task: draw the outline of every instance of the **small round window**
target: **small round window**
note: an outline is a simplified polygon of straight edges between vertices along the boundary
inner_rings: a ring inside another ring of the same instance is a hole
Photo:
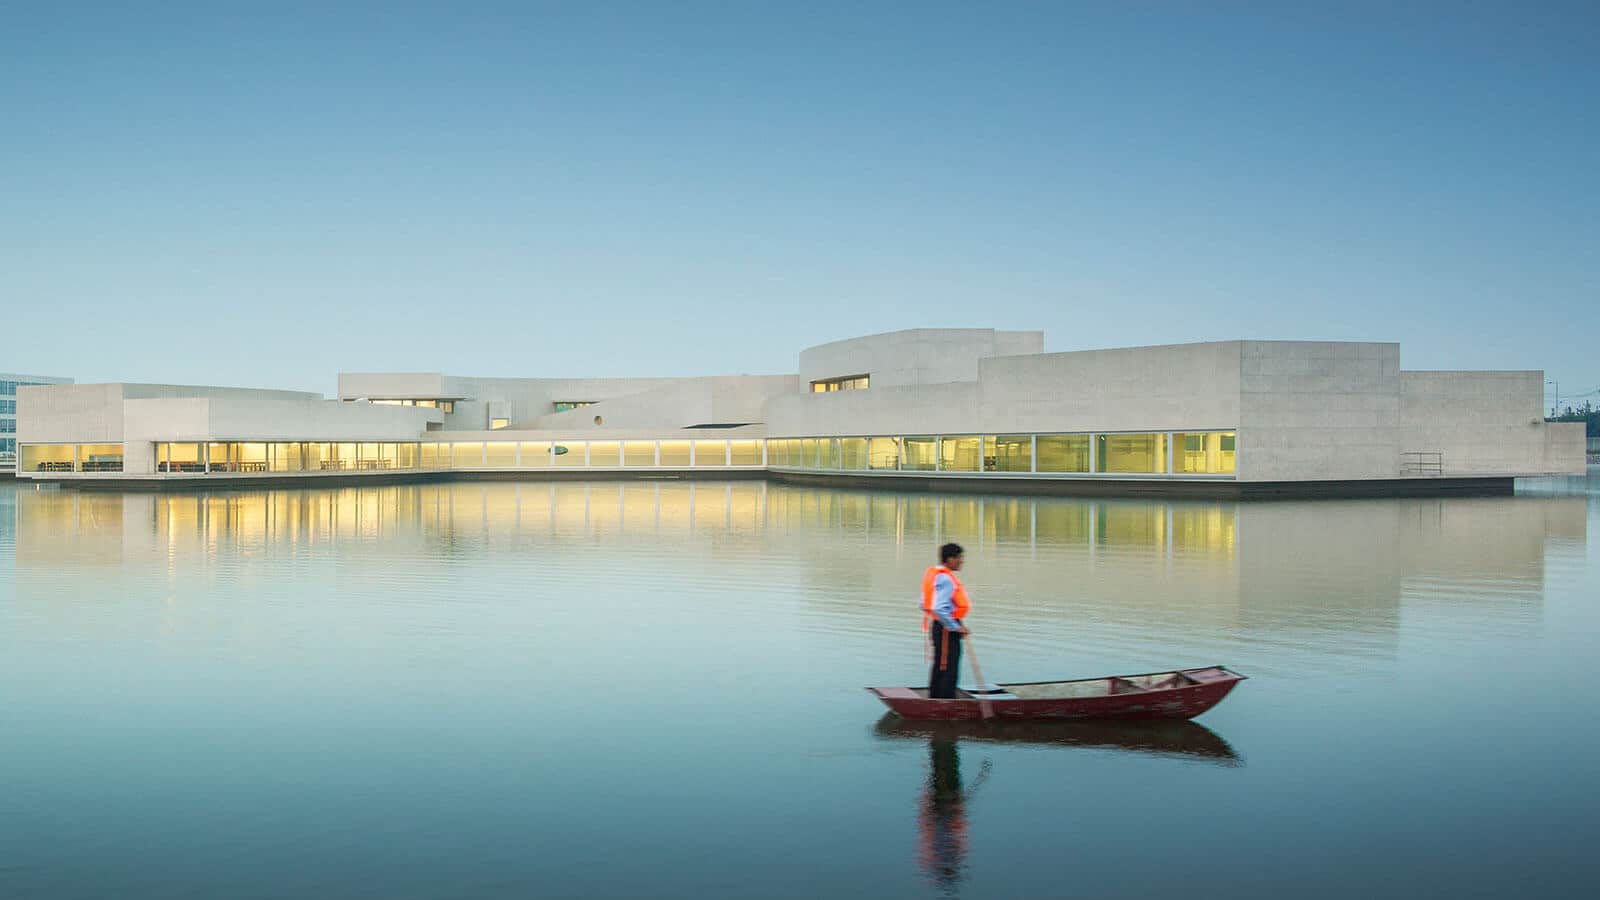
[[[603,417],[599,415],[595,415],[593,419],[594,425],[603,425]]]

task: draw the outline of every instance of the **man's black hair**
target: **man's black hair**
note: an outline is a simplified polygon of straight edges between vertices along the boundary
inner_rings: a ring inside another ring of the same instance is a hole
[[[948,543],[940,547],[939,555],[940,553],[939,562],[942,564],[951,558],[963,555],[964,551],[960,545],[955,543]]]

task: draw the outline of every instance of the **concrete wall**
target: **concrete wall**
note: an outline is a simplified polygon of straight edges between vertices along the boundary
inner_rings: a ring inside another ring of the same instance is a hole
[[[666,385],[615,399],[601,401],[594,406],[540,416],[531,421],[532,427],[569,432],[602,432],[620,428],[680,428],[701,424],[758,423],[763,421],[763,409],[768,400],[776,396],[799,393],[800,383],[795,375],[773,376],[725,376],[678,380]],[[597,415],[604,423],[598,426],[593,422]]]
[[[1432,371],[1401,373],[1401,450],[1442,452],[1444,474],[1562,473],[1583,474],[1582,423],[1545,423],[1542,410],[1544,374],[1538,371],[1489,372],[1479,371]]]
[[[777,396],[767,403],[764,413],[768,433],[773,436],[892,435],[953,434],[971,433],[980,420],[978,383],[974,382],[880,387],[875,383],[870,389],[821,393],[793,393]]]
[[[1241,342],[1241,376],[1237,476],[1240,481],[1336,480],[1397,477],[1399,473],[1400,376],[1398,343]]]
[[[1239,417],[1241,342],[1219,342],[1107,350],[1070,352],[987,359],[980,364],[978,426],[985,433],[1073,431],[1210,430],[1235,428]]]
[[[337,377],[338,399],[415,399],[449,397],[456,396],[445,392],[444,377],[440,372],[427,373],[339,373]]]
[[[1001,355],[1042,352],[1043,332],[998,332],[991,329],[912,329],[838,341],[809,348],[801,352],[799,361],[800,379],[807,386],[813,381],[866,374],[871,375],[871,389],[900,386],[977,380],[979,360]]]
[[[114,443],[123,441],[123,385],[117,384],[22,386],[17,390],[17,442],[19,447],[25,443]]]

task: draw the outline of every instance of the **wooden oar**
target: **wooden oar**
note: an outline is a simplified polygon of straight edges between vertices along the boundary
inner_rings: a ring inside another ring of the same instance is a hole
[[[975,652],[969,632],[963,637],[966,653],[970,659],[974,674],[978,681],[978,687],[981,692],[987,687],[987,682],[982,673],[980,664]],[[981,717],[986,720],[995,717],[991,702],[984,693],[980,693],[978,697],[980,704]]]

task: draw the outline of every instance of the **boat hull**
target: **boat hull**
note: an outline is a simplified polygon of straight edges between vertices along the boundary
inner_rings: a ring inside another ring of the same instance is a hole
[[[1243,677],[1220,666],[1177,671],[1193,683],[1167,688],[1110,693],[1100,696],[1057,697],[1040,699],[998,696],[987,699],[994,718],[1002,720],[1130,720],[1191,719],[1207,711],[1223,700]],[[968,694],[952,699],[928,699],[923,690],[912,688],[868,688],[892,711],[906,719],[923,720],[974,720],[984,718],[984,701]],[[1033,685],[999,685],[1003,687],[1025,688]],[[1071,684],[1075,682],[1058,682],[1038,684]]]

